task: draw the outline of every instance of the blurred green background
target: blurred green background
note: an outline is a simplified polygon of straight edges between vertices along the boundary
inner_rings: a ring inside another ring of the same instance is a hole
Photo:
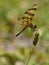
[[[31,31],[31,30],[32,29],[28,28],[17,38],[14,36],[21,30],[23,30],[21,29],[25,26],[21,25],[21,22],[17,20],[18,17],[22,17],[24,13],[28,8],[32,7],[32,5],[36,3],[38,7],[38,10],[37,10],[35,18],[32,23],[37,25],[38,29],[40,34],[38,43],[36,47],[33,47],[33,51],[32,56],[30,60],[29,65],[49,65],[49,0],[0,0],[0,65],[24,65],[25,61],[26,63],[26,57],[27,59],[30,54],[31,48],[32,48],[32,44],[31,44],[33,39],[32,36],[33,38]]]

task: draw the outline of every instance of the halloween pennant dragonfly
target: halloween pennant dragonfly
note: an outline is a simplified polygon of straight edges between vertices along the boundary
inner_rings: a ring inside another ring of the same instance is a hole
[[[32,28],[30,29],[34,31],[35,31],[35,36],[33,42],[34,47],[36,45],[38,41],[39,33],[37,29],[37,26],[34,24],[32,24],[33,18],[34,20],[35,13],[37,9],[37,5],[35,3],[32,7],[32,8],[27,9],[22,18],[18,18],[18,20],[19,20],[23,23],[25,23],[25,27],[17,34],[16,33],[16,37],[20,35],[18,34],[20,34],[28,27]]]

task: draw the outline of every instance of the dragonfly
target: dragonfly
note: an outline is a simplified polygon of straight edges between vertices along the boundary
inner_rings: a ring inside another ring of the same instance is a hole
[[[18,18],[18,20],[22,22],[22,23],[26,25],[25,26],[17,35],[16,33],[16,37],[20,35],[27,27],[30,27],[32,32],[32,29],[35,33],[35,36],[33,40],[33,44],[35,47],[38,41],[39,36],[39,32],[37,28],[37,25],[33,24],[32,22],[35,16],[35,14],[37,10],[37,4],[34,4],[31,8],[27,9],[24,14],[21,18]]]

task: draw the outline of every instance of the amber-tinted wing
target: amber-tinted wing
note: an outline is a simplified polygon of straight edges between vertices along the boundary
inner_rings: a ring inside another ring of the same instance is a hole
[[[37,5],[35,3],[32,7],[32,8],[26,10],[26,12],[25,12],[23,17],[21,18],[24,19],[28,19],[26,20],[30,19],[30,21],[33,20],[35,13],[37,9]]]

